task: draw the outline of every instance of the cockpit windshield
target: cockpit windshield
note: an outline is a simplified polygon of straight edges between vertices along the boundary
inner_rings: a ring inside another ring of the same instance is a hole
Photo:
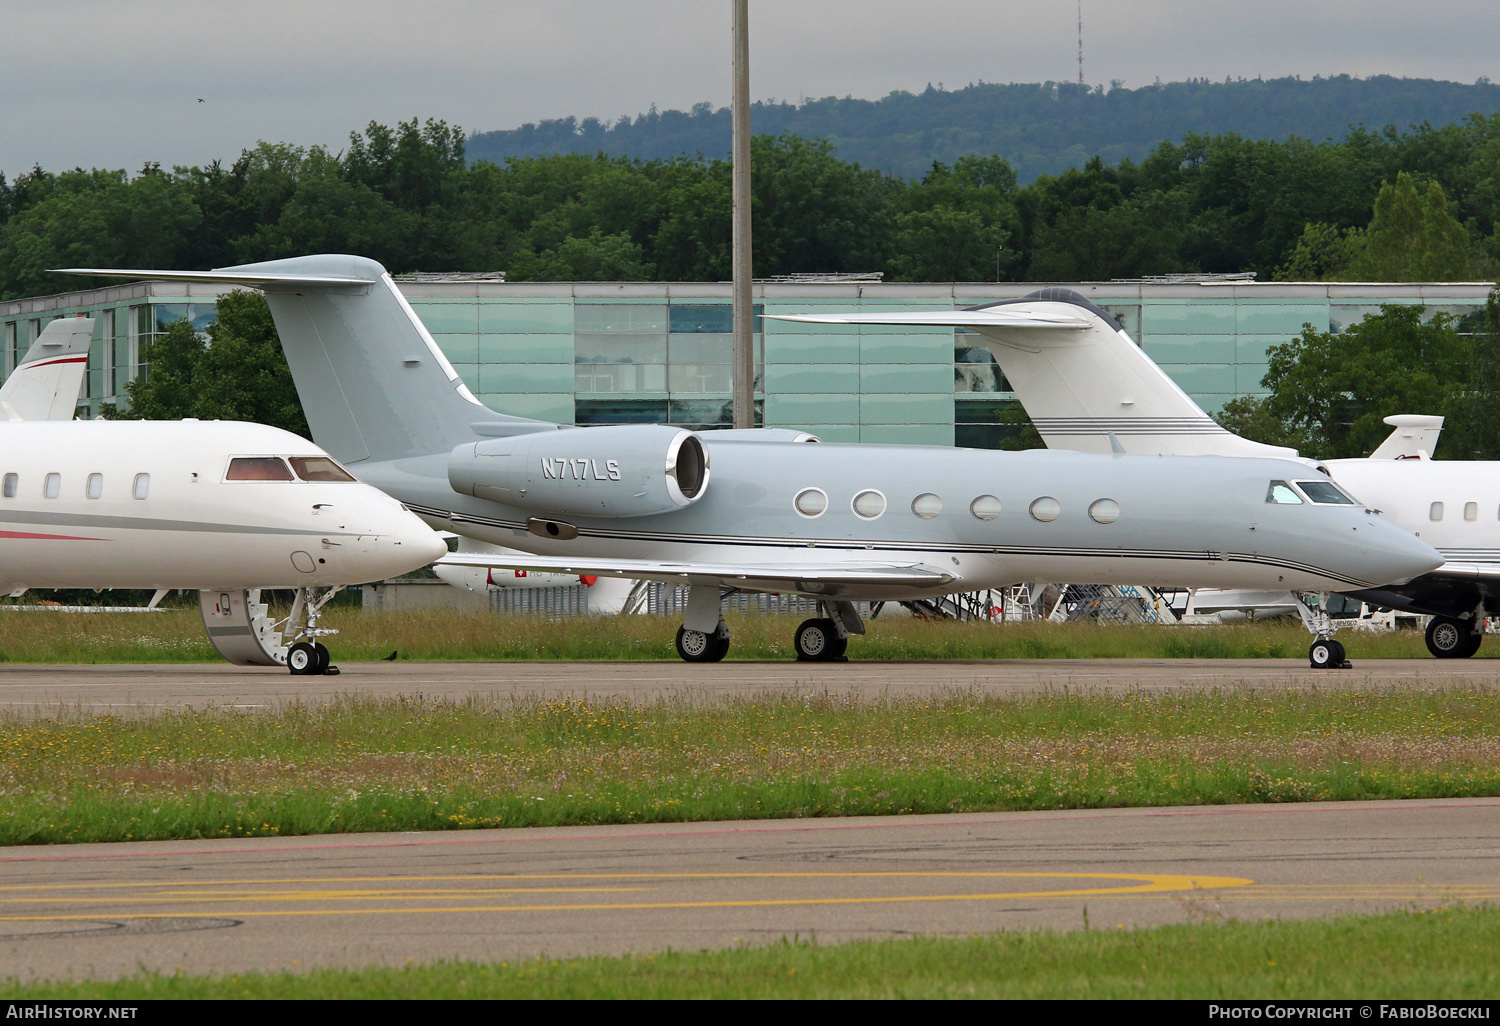
[[[329,457],[317,456],[315,457],[291,457],[290,461],[294,470],[302,480],[310,482],[353,482],[357,480]]]
[[[1270,482],[1265,502],[1275,504],[1302,504],[1302,499],[1297,493],[1286,481],[1274,480]]]
[[[225,477],[226,481],[291,481],[295,480],[290,470],[282,459],[272,456],[259,456],[255,457],[236,457],[231,459]]]
[[[1331,482],[1325,481],[1297,481],[1296,485],[1310,501],[1317,504],[1358,505],[1355,500],[1343,492]]]

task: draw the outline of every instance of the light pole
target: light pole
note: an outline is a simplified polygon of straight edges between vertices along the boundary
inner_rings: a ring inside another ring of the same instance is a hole
[[[751,184],[748,15],[748,0],[732,0],[733,20],[732,173],[732,344],[733,426],[738,429],[754,427],[754,369],[751,237]]]

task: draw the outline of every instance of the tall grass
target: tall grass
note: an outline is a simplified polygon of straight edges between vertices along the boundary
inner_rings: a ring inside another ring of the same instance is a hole
[[[336,608],[323,621],[341,632],[328,642],[340,661],[368,661],[399,653],[398,658],[425,661],[622,660],[675,660],[674,637],[680,620],[666,617],[563,618],[442,611],[382,613]],[[1032,623],[1000,625],[889,618],[869,621],[869,634],[851,639],[849,654],[855,660],[1098,658],[1304,658],[1311,640],[1299,625],[1279,622],[1217,627],[1175,627]],[[27,663],[157,663],[218,661],[195,610],[173,610],[151,614],[72,614],[0,611],[0,661]],[[730,616],[733,639],[729,659],[792,659],[791,637],[801,618],[775,615]],[[1353,659],[1427,657],[1420,632],[1406,631],[1377,634],[1347,630],[1339,635]],[[1480,650],[1481,657],[1500,652],[1500,643],[1492,642]]]
[[[449,962],[393,968],[313,969],[300,973],[251,972],[202,976],[142,972],[118,981],[9,982],[1,985],[10,1000],[289,998],[311,999],[474,998],[542,999],[829,998],[1262,999],[1453,1002],[1500,998],[1500,972],[1493,955],[1500,947],[1500,908],[1437,908],[1305,921],[1215,922],[1180,924],[1147,929],[1082,932],[1013,932],[963,938],[924,937],[859,941],[830,946],[804,941],[713,950],[567,958],[539,957],[499,963]]]
[[[860,702],[831,699],[624,702],[532,701],[513,703],[345,700],[332,706],[251,713],[224,711],[167,712],[144,718],[0,718],[0,844],[453,828],[1386,798],[1500,795],[1500,692],[1490,688],[1387,693],[1229,690],[1160,696],[1074,693],[1064,690],[1021,699],[958,694],[942,699]]]

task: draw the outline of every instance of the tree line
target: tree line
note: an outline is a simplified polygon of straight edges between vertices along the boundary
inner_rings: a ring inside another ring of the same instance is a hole
[[[1350,125],[1446,124],[1474,112],[1489,114],[1500,109],[1500,88],[1483,79],[1473,84],[1382,76],[1360,78],[1341,76],[1214,81],[1199,79],[1126,88],[1123,82],[1091,86],[1065,82],[999,84],[979,82],[948,90],[941,82],[917,93],[898,90],[877,101],[832,96],[796,102],[773,99],[752,103],[751,126],[758,133],[830,140],[842,158],[904,178],[920,178],[935,161],[951,164],[967,153],[994,153],[1008,160],[1024,184],[1043,174],[1059,174],[1097,154],[1107,163],[1143,159],[1163,139],[1180,139],[1190,132],[1233,133],[1256,139],[1323,139],[1343,136]],[[560,153],[606,154],[644,159],[668,159],[684,154],[728,156],[731,136],[729,110],[701,102],[688,110],[655,110],[610,121],[570,117],[525,124],[516,129],[475,133],[468,139],[469,156],[502,163],[508,158]]]
[[[1094,280],[1178,272],[1255,271],[1264,278],[1326,278],[1357,273],[1398,280],[1495,277],[1500,256],[1500,114],[1402,131],[1355,129],[1338,141],[1263,141],[1225,134],[1163,142],[1141,162],[1097,159],[1022,186],[1006,159],[973,155],[930,166],[920,179],[901,179],[840,158],[830,144],[785,134],[753,140],[755,275],[880,270],[895,281]],[[443,121],[410,121],[391,127],[372,124],[340,150],[262,142],[230,164],[168,169],[32,171],[0,184],[0,299],[78,288],[48,268],[87,265],[200,268],[314,252],[352,252],[376,258],[394,271],[506,270],[512,280],[726,280],[730,274],[730,167],[726,160],[681,157],[654,161],[573,153],[509,159],[503,165],[466,159],[464,134]],[[1375,258],[1405,247],[1414,254],[1403,264]]]

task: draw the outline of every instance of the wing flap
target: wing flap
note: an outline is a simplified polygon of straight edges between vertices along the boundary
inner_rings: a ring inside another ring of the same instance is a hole
[[[604,576],[682,584],[708,579],[717,580],[724,586],[796,591],[843,585],[898,586],[939,589],[951,586],[956,579],[952,574],[920,564],[847,563],[831,565],[732,564],[635,560],[585,557],[576,559],[518,554],[457,553],[440,559],[436,565],[530,570],[570,575]]]

